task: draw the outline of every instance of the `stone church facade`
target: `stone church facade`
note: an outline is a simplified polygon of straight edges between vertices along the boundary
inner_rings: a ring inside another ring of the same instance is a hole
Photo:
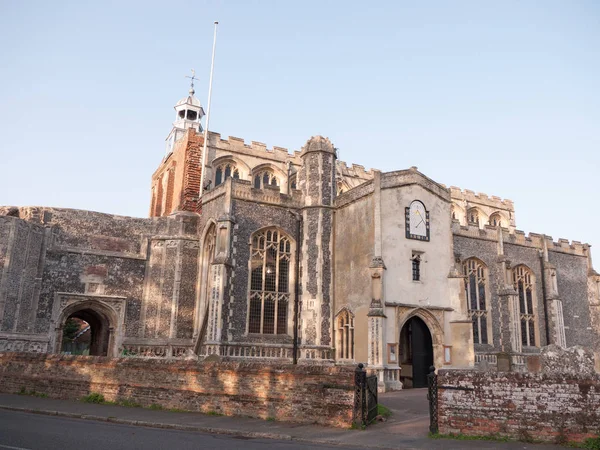
[[[150,218],[132,218],[87,211],[40,207],[0,207],[0,351],[62,352],[64,323],[73,316],[89,323],[92,335],[89,354],[117,357],[178,358],[214,357],[319,364],[354,364],[363,361],[378,374],[381,390],[423,385],[429,367],[479,367],[483,370],[527,370],[535,363],[540,347],[552,343],[564,347],[582,344],[600,353],[600,275],[593,270],[589,245],[532,233],[527,235],[517,229],[513,202],[441,185],[414,168],[385,173],[337,161],[337,150],[327,138],[313,137],[296,153],[209,132],[203,159],[202,107],[192,92],[175,106],[177,117],[167,141],[167,152],[151,180]]]

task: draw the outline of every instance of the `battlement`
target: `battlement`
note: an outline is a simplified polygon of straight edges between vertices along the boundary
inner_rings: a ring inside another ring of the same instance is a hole
[[[512,200],[507,199],[503,199],[497,196],[489,196],[484,193],[476,193],[473,191],[468,189],[464,189],[454,186],[450,186],[451,198],[457,200],[465,200],[468,202],[477,204],[477,203],[492,207],[514,211],[514,204]]]
[[[336,166],[343,176],[355,177],[367,180],[373,179],[374,175],[373,169],[366,170],[364,166],[357,164],[353,164],[349,167],[346,162],[338,160]]]
[[[581,256],[588,256],[589,245],[575,240],[571,241],[561,238],[555,242],[552,237],[547,235],[531,232],[527,235],[524,231],[516,230],[512,234],[509,229],[502,227],[503,243],[518,245],[535,248],[541,250],[545,241],[549,251],[556,251]],[[475,225],[461,225],[457,220],[453,220],[452,227],[452,231],[454,235],[486,240],[498,242],[498,228],[488,225],[483,228],[479,228]]]
[[[228,151],[235,153],[242,153],[260,157],[268,155],[269,157],[283,161],[288,161],[290,158],[299,160],[300,151],[295,151],[291,154],[287,148],[275,146],[272,148],[268,148],[266,144],[258,141],[253,141],[249,144],[245,143],[244,139],[232,136],[230,136],[226,139],[221,138],[221,133],[209,132],[209,144],[221,150]]]

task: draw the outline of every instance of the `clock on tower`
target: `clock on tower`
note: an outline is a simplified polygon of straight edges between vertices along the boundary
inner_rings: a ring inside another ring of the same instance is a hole
[[[430,241],[430,228],[429,213],[422,202],[418,200],[415,200],[411,202],[410,206],[405,208],[406,238],[426,241]]]

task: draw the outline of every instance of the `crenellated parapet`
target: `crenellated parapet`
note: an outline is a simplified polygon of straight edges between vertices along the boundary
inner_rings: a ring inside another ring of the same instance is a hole
[[[453,219],[458,220],[462,225],[477,223],[481,226],[488,224],[494,225],[498,223],[514,232],[516,226],[514,206],[512,200],[502,198],[495,196],[489,196],[483,193],[476,193],[470,190],[451,186],[449,190],[452,200],[453,207],[452,210]]]
[[[230,136],[226,139],[221,138],[221,133],[209,132],[209,145],[223,152],[230,152],[234,154],[242,154],[261,158],[266,158],[282,162],[290,161],[297,165],[301,165],[300,155],[299,151],[291,152],[286,148],[275,146],[268,148],[266,144],[258,141],[251,141],[249,145],[244,139],[238,137]]]
[[[527,235],[524,231],[518,230],[511,231],[507,228],[503,228],[502,239],[504,243],[534,248],[541,250],[544,248],[544,240],[549,251],[555,251],[574,255],[587,257],[589,252],[589,245],[575,240],[571,241],[561,238],[556,241],[550,236],[531,232]],[[455,236],[461,236],[490,241],[498,242],[498,228],[486,224],[483,228],[470,224],[465,226],[460,224],[457,220],[453,220],[452,227],[452,231]]]
[[[460,200],[492,207],[514,211],[514,204],[512,200],[508,199],[503,199],[497,196],[489,196],[484,193],[477,193],[468,189],[464,189],[454,186],[450,186],[449,189],[453,200]]]

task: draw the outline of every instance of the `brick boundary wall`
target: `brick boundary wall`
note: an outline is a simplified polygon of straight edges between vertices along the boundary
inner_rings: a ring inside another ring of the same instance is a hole
[[[570,441],[582,442],[587,438],[600,435],[600,376],[589,374],[581,375],[502,372],[485,372],[445,369],[438,372],[438,421],[440,434],[462,434],[472,436],[483,436],[496,435],[515,439],[562,443]]]
[[[238,415],[341,427],[351,427],[354,398],[354,367],[278,364],[267,364],[256,362],[207,362],[140,359],[22,353],[0,353],[0,392],[17,393],[23,389],[46,394],[51,398],[79,399],[93,392],[102,393],[106,400],[130,399],[146,407],[156,403],[164,407],[204,412],[214,412],[226,415]]]

